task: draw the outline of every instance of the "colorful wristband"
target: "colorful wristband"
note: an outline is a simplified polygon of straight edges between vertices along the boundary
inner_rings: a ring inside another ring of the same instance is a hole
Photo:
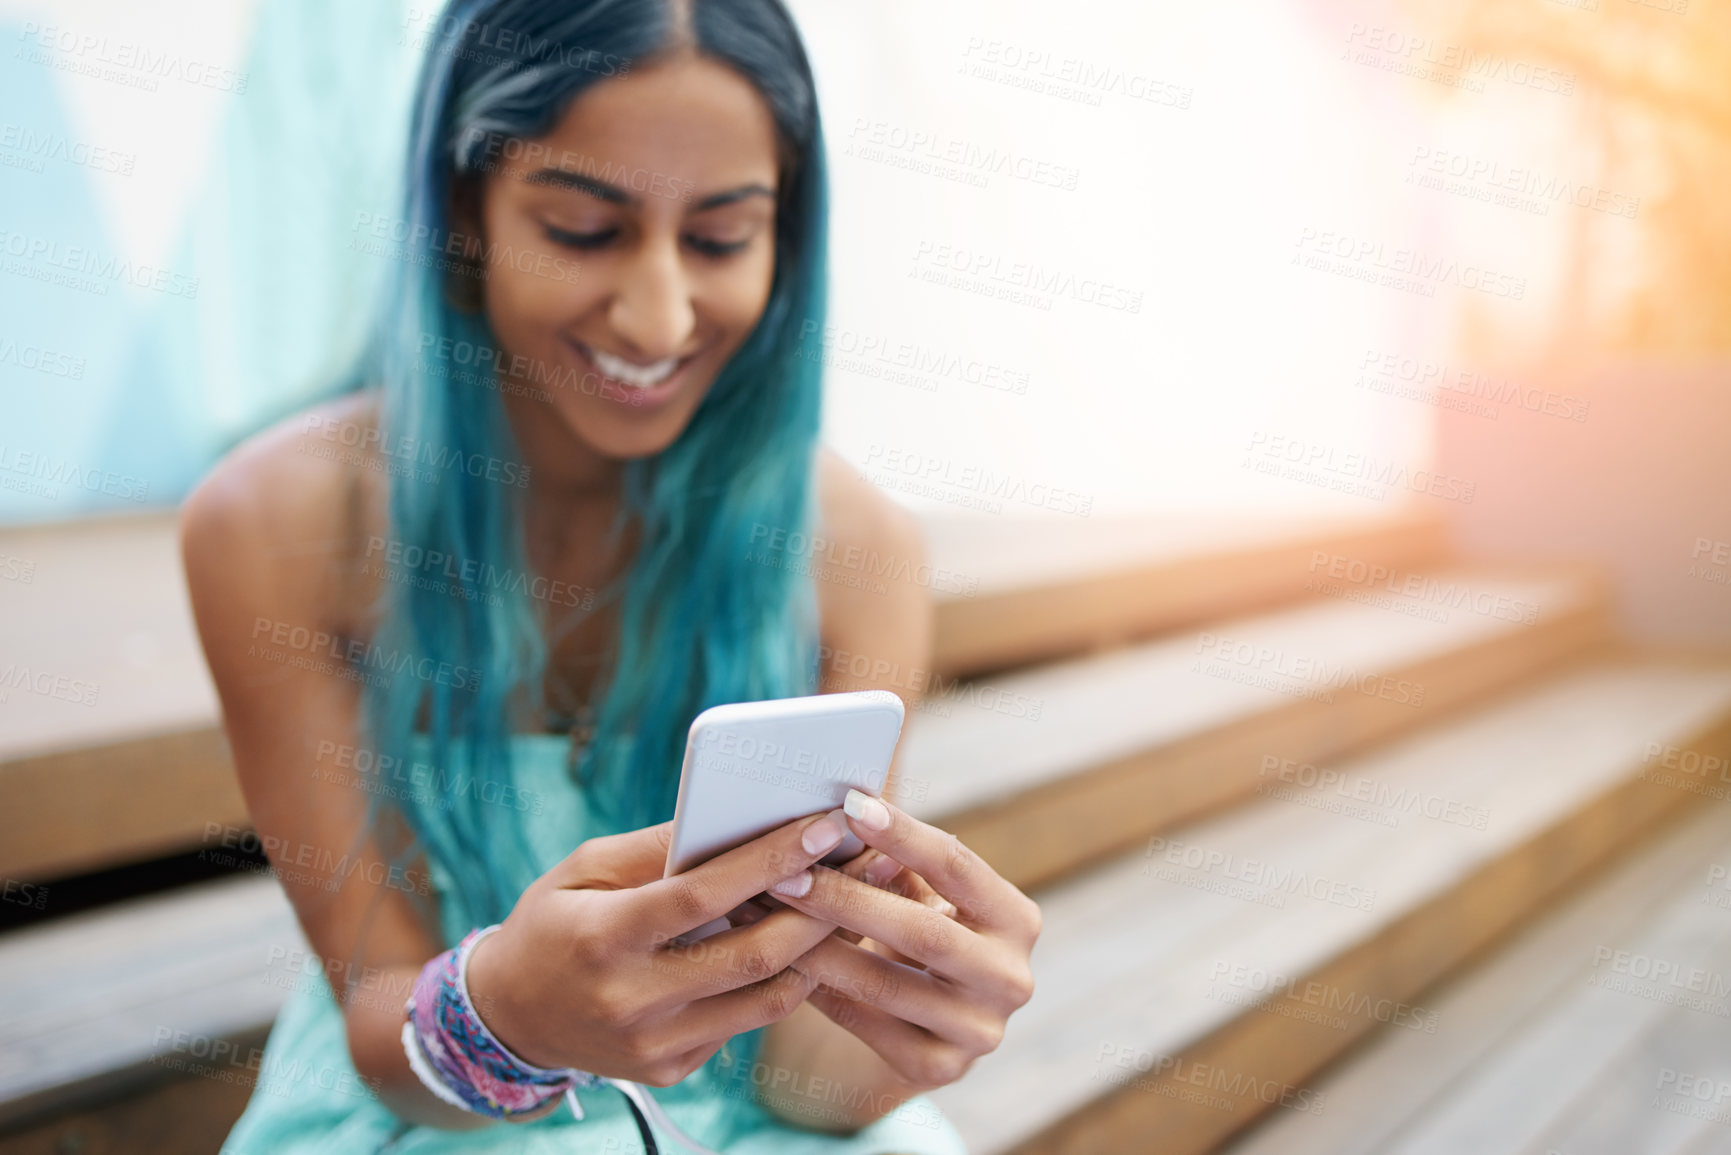
[[[495,925],[470,931],[458,945],[426,963],[405,1006],[406,1021],[402,1035],[406,1056],[417,1077],[440,1099],[468,1112],[507,1120],[534,1112],[564,1094],[578,1120],[584,1117],[575,1089],[597,1085],[598,1076],[573,1068],[551,1069],[532,1065],[515,1056],[488,1029],[473,1006],[466,985],[467,962],[477,942],[501,927]]]
[[[651,1122],[668,1132],[693,1155],[720,1155],[685,1133],[665,1112],[646,1088],[629,1080],[600,1076],[573,1068],[553,1069],[537,1067],[518,1058],[489,1031],[476,1011],[467,990],[467,962],[477,942],[501,927],[497,925],[472,930],[457,946],[434,957],[422,969],[406,1006],[402,1041],[410,1065],[421,1082],[441,1100],[467,1112],[508,1120],[532,1113],[563,1094],[577,1120],[585,1118],[576,1090],[609,1083],[624,1094],[648,1155],[659,1153]]]

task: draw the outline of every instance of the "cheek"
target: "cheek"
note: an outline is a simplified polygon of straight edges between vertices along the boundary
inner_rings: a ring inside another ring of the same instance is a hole
[[[507,264],[497,263],[488,270],[485,296],[489,323],[502,342],[522,345],[539,328],[550,303],[550,296],[532,275],[525,274]]]
[[[525,357],[540,366],[557,366],[565,359],[557,334],[567,325],[573,315],[576,286],[500,264],[489,270],[485,299],[488,322],[501,351],[513,357]]]
[[[742,337],[754,327],[766,306],[773,282],[774,266],[773,254],[742,262],[725,276],[713,298],[716,316]]]
[[[489,322],[502,343],[528,353],[546,339],[546,334],[561,322],[578,287],[573,279],[578,275],[576,260],[547,243],[544,237],[501,213],[500,218],[488,221],[489,257],[485,270],[484,302]]]

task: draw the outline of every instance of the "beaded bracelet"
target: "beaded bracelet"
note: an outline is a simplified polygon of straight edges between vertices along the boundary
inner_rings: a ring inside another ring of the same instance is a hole
[[[423,1084],[442,1100],[463,1110],[506,1121],[538,1110],[554,1098],[565,1095],[577,1120],[584,1117],[575,1089],[598,1085],[599,1077],[574,1068],[554,1069],[538,1067],[519,1059],[491,1033],[476,1012],[467,989],[466,973],[469,957],[480,940],[501,928],[495,925],[470,931],[457,946],[431,959],[421,971],[405,1009],[407,1019],[401,1036],[409,1064]]]

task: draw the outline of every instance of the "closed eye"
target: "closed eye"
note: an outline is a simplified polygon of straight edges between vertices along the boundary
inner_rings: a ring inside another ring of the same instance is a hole
[[[616,227],[593,232],[576,232],[559,228],[549,224],[543,224],[544,233],[551,242],[577,250],[594,250],[604,247],[618,237],[620,230]],[[706,257],[722,258],[736,254],[748,247],[753,238],[749,237],[736,241],[721,241],[688,233],[683,239],[694,251]]]
[[[686,236],[687,243],[696,251],[709,257],[723,257],[735,254],[745,249],[750,243],[750,237],[738,241],[724,242],[696,236]]]
[[[554,243],[581,250],[596,249],[606,244],[618,235],[618,228],[610,228],[596,232],[582,233],[569,231],[550,225],[544,225],[545,235]]]

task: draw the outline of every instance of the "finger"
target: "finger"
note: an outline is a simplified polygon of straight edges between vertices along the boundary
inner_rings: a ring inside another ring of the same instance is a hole
[[[966,1073],[973,1059],[959,1048],[940,1039],[922,1027],[906,1022],[875,1008],[818,987],[810,993],[807,1000],[833,1021],[866,1043],[907,1082],[922,1089],[931,1089],[952,1083]]]
[[[863,880],[891,893],[897,894],[932,907],[952,918],[957,914],[955,906],[936,892],[916,873],[908,869],[888,856],[874,851],[880,855],[862,875]],[[857,934],[844,928],[838,928],[834,937],[846,936],[851,941],[861,941],[865,948],[894,961],[918,967],[922,964],[887,945],[870,940],[861,940]]]
[[[728,917],[731,923],[736,927],[753,925],[775,909],[785,909],[779,905],[773,907],[755,897],[730,911]]]
[[[846,797],[849,826],[867,845],[879,849],[918,874],[940,895],[957,907],[956,921],[968,926],[1032,942],[1038,930],[1033,902],[954,835],[917,819],[892,804],[850,788]]]
[[[674,944],[650,951],[645,960],[651,976],[645,1002],[648,1010],[658,1011],[753,984],[774,976],[831,934],[834,924],[785,907],[746,926],[735,927],[689,944]]]
[[[730,991],[694,1000],[678,1011],[674,1019],[673,1049],[682,1050],[718,1039],[723,1041],[736,1035],[778,1021],[793,1012],[811,993],[815,983],[802,972],[790,967],[770,977]]]
[[[952,917],[957,913],[955,906],[939,895],[919,876],[881,851],[867,847],[861,854],[834,868],[840,872],[882,889],[919,901]],[[844,927],[838,927],[833,936],[852,943],[860,943],[867,949],[896,961],[917,966],[917,962],[883,944],[864,940],[859,933]],[[772,891],[753,900],[783,906]]]
[[[690,1072],[705,1063],[725,1046],[730,1039],[724,1037],[707,1041],[694,1048],[683,1056],[681,1062]]]
[[[727,1039],[717,1039],[706,1041],[680,1054],[674,1064],[676,1076],[672,1081],[681,1081],[708,1060],[716,1052],[726,1045]]]
[[[874,849],[870,851],[876,855],[875,859],[869,863],[858,877],[872,885],[900,893],[904,893],[896,884],[897,880],[905,875],[913,875],[903,865],[890,856]]]
[[[996,982],[992,961],[985,949],[986,941],[977,933],[930,906],[847,877],[827,867],[813,866],[808,871],[812,883],[804,895],[780,894],[781,900],[794,908],[883,943],[939,975],[965,985],[993,986]]]
[[[956,906],[940,894],[921,876],[885,855],[873,864],[878,870],[878,877],[874,878],[870,867],[861,879],[883,889],[929,906],[952,918],[958,914]]]
[[[845,820],[838,811],[830,811],[785,824],[676,876],[657,879],[635,888],[625,917],[625,931],[637,945],[660,944],[718,917],[775,884],[811,865],[837,845],[846,833]]]
[[[941,902],[951,913],[955,909],[929,888],[919,876],[879,850],[868,846],[858,857],[836,868],[845,874],[887,891],[934,905]],[[865,949],[894,961],[918,967],[919,963],[886,945],[865,939],[858,932],[839,926],[832,936],[860,945]]]
[[[930,1030],[941,1037],[959,1041],[969,1032],[965,1011],[954,997],[952,987],[929,972],[897,962],[829,936],[790,964],[807,975],[818,986]]]
[[[948,913],[954,913],[954,907],[930,890],[921,879],[881,851],[868,847],[858,855],[834,867],[839,872],[881,888],[945,908]],[[754,898],[752,902],[765,904],[766,909],[779,909],[785,906],[772,891]],[[838,926],[833,936],[857,943],[861,941],[859,933]],[[912,893],[914,887],[924,890],[924,895]],[[907,961],[904,956],[897,961]]]
[[[857,878],[875,886],[884,886],[883,879],[892,877],[903,869],[900,864],[874,848],[867,847],[858,855],[835,868],[849,877]],[[852,943],[860,943],[863,936],[844,927],[838,927],[833,936]],[[909,961],[904,958],[897,961]]]

